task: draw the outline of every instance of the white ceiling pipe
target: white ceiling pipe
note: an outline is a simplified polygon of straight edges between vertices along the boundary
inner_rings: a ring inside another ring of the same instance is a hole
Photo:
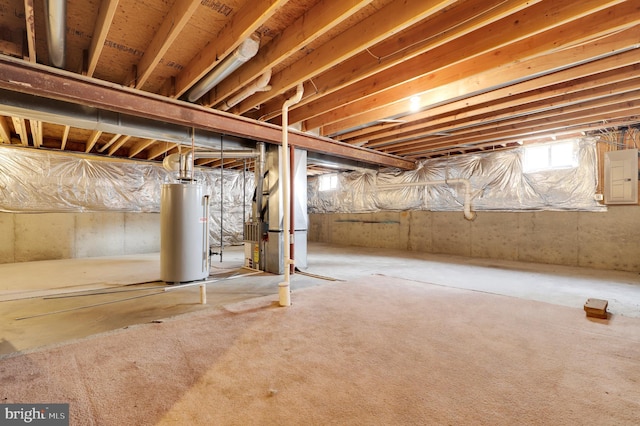
[[[245,88],[245,89],[235,96],[224,102],[219,109],[223,111],[227,111],[231,108],[257,92],[263,92],[271,90],[271,86],[268,84],[271,78],[272,72],[270,68],[269,70],[264,73],[250,85]]]
[[[58,68],[65,68],[66,34],[66,0],[44,0],[44,5],[46,30],[46,34],[48,46],[49,58],[52,65]]]
[[[457,184],[464,185],[465,189],[464,200],[464,215],[467,220],[474,220],[477,214],[471,210],[471,185],[469,179],[459,178],[455,179],[437,180],[433,181],[415,182],[391,184],[382,185],[378,185],[378,189],[401,189],[407,187],[435,185],[450,185]]]
[[[188,99],[191,103],[196,101],[218,84],[243,64],[256,55],[259,48],[259,38],[252,36],[244,41],[235,49],[233,53],[228,56],[224,59],[196,84],[193,87],[188,94]]]
[[[283,206],[284,215],[283,224],[283,234],[284,239],[283,243],[284,253],[284,281],[279,284],[279,305],[283,307],[287,307],[291,305],[290,290],[290,266],[294,263],[290,258],[290,223],[291,219],[290,214],[290,187],[289,164],[288,127],[288,111],[289,107],[298,103],[302,99],[303,91],[303,83],[298,84],[296,94],[284,102],[282,109],[282,144],[280,156],[280,166],[282,170]]]
[[[195,151],[194,155],[194,159],[200,159],[204,158],[209,159],[218,159],[223,157],[227,159],[230,158],[238,159],[251,158],[255,158],[259,156],[259,152],[256,150],[225,150],[223,151]]]

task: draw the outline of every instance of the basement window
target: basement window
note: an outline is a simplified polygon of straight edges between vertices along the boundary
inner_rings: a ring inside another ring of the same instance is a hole
[[[547,144],[526,146],[524,150],[523,173],[530,173],[548,170],[553,170],[571,168],[577,167],[578,163],[577,156],[577,145],[574,140]]]
[[[333,190],[337,189],[338,179],[337,174],[326,174],[319,176],[319,191],[326,191]]]

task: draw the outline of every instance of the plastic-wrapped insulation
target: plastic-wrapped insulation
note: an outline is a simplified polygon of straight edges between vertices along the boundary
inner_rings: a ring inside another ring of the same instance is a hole
[[[178,182],[179,172],[168,172],[160,164],[140,161],[108,159],[95,156],[64,154],[53,151],[37,150],[6,146],[0,146],[0,211],[17,213],[24,212],[86,212],[107,211],[156,213],[160,211],[160,196],[162,183]],[[227,169],[221,174],[220,169],[195,168],[194,173],[195,179],[206,186],[206,191],[210,196],[211,234],[213,242],[220,239],[220,206],[224,205],[224,228],[222,232],[225,244],[240,244],[243,238],[243,205],[251,202],[252,191],[246,192],[243,187],[244,178],[242,171]],[[253,188],[253,176],[247,176],[246,187]]]
[[[575,141],[576,166],[529,172],[523,170],[524,147],[510,150],[462,155],[458,156],[425,160],[419,163],[416,169],[409,171],[388,170],[377,172],[345,172],[338,175],[338,189],[327,191],[319,191],[319,177],[308,179],[308,201],[309,213],[357,213],[394,210],[462,211],[465,193],[460,186],[439,185],[418,187],[410,186],[399,189],[382,189],[382,185],[444,180],[460,178],[470,180],[473,210],[514,211],[558,210],[605,211],[606,207],[594,200],[598,181],[596,139],[586,138]]]

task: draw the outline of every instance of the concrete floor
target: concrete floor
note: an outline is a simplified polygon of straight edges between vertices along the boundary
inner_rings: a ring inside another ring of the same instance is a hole
[[[159,282],[159,254],[0,264],[0,355],[37,348],[137,324],[150,322],[203,309],[223,308],[227,305],[258,297],[272,298],[274,303],[278,300],[278,284],[283,278],[270,274],[245,275],[251,272],[242,268],[244,253],[242,247],[228,247],[221,263],[216,255],[212,259],[212,278],[219,280],[207,286],[208,305],[200,304],[199,286],[164,292],[165,283]],[[611,271],[445,255],[309,243],[307,272],[318,276],[295,274],[292,278],[292,301],[295,305],[295,290],[330,282],[326,277],[346,281],[375,274],[412,280],[431,285],[449,286],[534,300],[576,308],[582,316],[582,308],[587,298],[608,299],[612,321],[617,315],[640,317],[640,273]]]

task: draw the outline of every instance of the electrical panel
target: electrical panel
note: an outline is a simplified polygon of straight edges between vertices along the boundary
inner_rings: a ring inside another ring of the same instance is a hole
[[[638,149],[629,149],[625,150],[613,151],[605,153],[604,172],[605,200],[605,204],[638,204]]]

